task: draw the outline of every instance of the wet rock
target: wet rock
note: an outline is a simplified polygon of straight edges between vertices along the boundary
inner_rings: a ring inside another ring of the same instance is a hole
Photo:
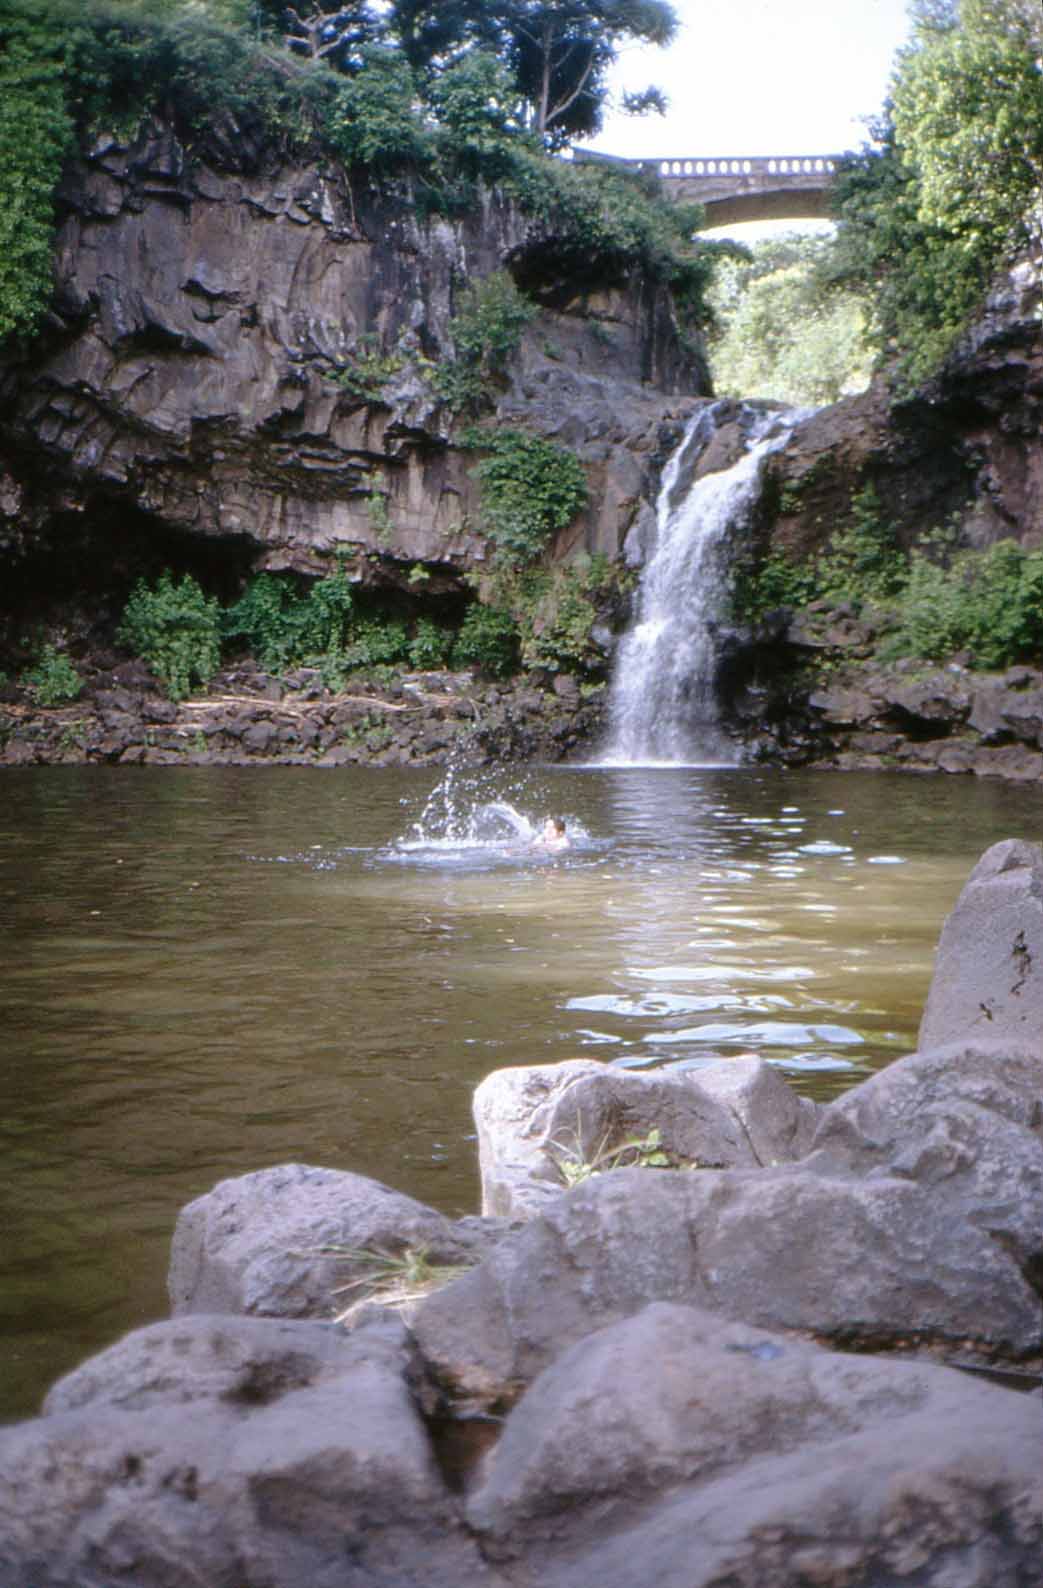
[[[407,1383],[411,1355],[400,1324],[381,1322],[340,1341],[322,1326],[222,1319],[220,1324],[176,1321],[131,1337],[97,1362],[92,1383],[60,1386],[51,1415],[0,1433],[0,1579],[6,1588],[162,1588],[236,1588],[240,1583],[308,1584],[318,1588],[453,1588],[492,1581],[464,1533]],[[131,1393],[120,1391],[120,1357],[126,1362]]]
[[[921,1049],[966,1039],[1011,1040],[1037,1047],[1043,1054],[1043,849],[1019,840],[1007,840],[993,846],[980,858],[942,929],[932,981],[918,1037]]]
[[[368,1271],[359,1251],[397,1253],[425,1246],[433,1263],[471,1262],[483,1252],[480,1226],[457,1229],[439,1213],[362,1175],[291,1163],[225,1181],[182,1209],[175,1228],[168,1285],[173,1313],[240,1313],[271,1317],[328,1317],[345,1304],[334,1292]]]
[[[726,1582],[757,1587],[897,1581],[911,1573],[919,1585],[958,1582],[982,1588],[1032,1572],[1043,1531],[1043,1487],[1039,1474],[1039,1409],[1029,1401],[942,1368],[841,1356],[717,1317],[697,1308],[657,1303],[573,1346],[539,1376],[510,1414],[480,1484],[468,1500],[467,1515],[492,1559],[522,1566],[522,1581],[579,1588],[633,1588],[637,1561],[642,1579],[669,1588],[696,1588]]]

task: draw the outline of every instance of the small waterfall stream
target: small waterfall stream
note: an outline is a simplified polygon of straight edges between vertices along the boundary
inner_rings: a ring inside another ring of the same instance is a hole
[[[722,410],[734,417],[733,404],[715,403],[697,411],[666,468],[658,498],[656,542],[642,574],[636,622],[621,642],[610,693],[610,730],[602,761],[608,764],[656,764],[735,765],[739,751],[720,727],[716,694],[717,640],[729,588],[728,565],[734,533],[746,526],[757,500],[765,458],[785,443],[802,411],[766,412],[744,405],[738,420],[746,436],[746,451],[733,466],[705,475],[689,485],[697,461],[716,433]]]

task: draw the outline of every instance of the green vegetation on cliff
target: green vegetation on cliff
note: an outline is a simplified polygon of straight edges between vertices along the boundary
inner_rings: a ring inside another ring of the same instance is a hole
[[[938,662],[960,652],[969,666],[987,671],[1043,657],[1043,552],[1004,538],[983,551],[960,547],[955,528],[930,534],[908,552],[903,551],[871,485],[853,496],[848,519],[813,559],[798,564],[778,549],[738,570],[733,599],[736,617],[755,624],[772,610],[785,606],[799,611],[817,603],[827,608],[842,605],[871,620],[880,660],[889,661],[903,656]]]
[[[300,33],[287,6],[216,0],[5,0],[0,28],[0,338],[34,334],[48,306],[56,187],[65,155],[104,133],[130,139],[150,116],[172,124],[186,148],[226,168],[249,167],[267,154],[316,154],[339,163],[351,185],[391,183],[401,198],[422,211],[454,215],[473,210],[480,186],[498,188],[534,220],[536,231],[552,242],[563,276],[617,279],[634,266],[674,286],[687,321],[701,324],[709,265],[688,246],[698,215],[672,209],[640,175],[551,160],[546,150],[595,124],[605,97],[605,69],[624,38],[669,38],[673,12],[659,0],[590,0],[490,7],[397,5],[380,15],[343,7],[312,31],[318,10]],[[536,104],[533,61],[548,63],[550,74]],[[326,51],[326,29],[341,39],[341,49]],[[508,34],[515,42],[496,56]]]
[[[915,7],[912,43],[898,57],[890,101],[875,131],[875,144],[848,160],[837,182],[835,208],[839,224],[834,275],[866,293],[872,308],[874,341],[888,362],[896,362],[908,382],[933,372],[978,308],[999,265],[1043,237],[1043,16],[1037,0],[920,0]]]

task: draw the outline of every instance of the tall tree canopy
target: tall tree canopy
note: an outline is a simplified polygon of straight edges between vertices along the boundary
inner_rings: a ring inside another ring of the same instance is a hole
[[[902,361],[909,377],[924,376],[942,359],[981,301],[999,264],[1043,236],[1043,13],[1038,0],[915,0],[913,42],[899,55],[888,106],[876,132],[876,146],[847,161],[836,186],[839,271],[870,291],[879,346]]]
[[[674,9],[663,0],[512,0],[507,21],[511,61],[530,127],[553,147],[597,130],[607,92],[606,75],[621,46],[629,41],[665,45],[675,36],[678,24]],[[638,96],[630,100],[631,108],[663,108],[662,99]]]

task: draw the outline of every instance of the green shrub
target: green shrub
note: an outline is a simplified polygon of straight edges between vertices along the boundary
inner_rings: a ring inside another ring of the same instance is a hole
[[[416,113],[416,87],[411,69],[399,51],[375,45],[364,52],[362,70],[348,78],[339,78],[323,109],[322,130],[326,143],[348,167],[365,167],[379,174],[410,163],[424,155],[426,139],[422,121]]]
[[[408,647],[408,659],[411,666],[421,670],[435,670],[445,666],[454,642],[453,632],[427,619],[419,619]]]
[[[203,684],[217,671],[220,661],[220,611],[217,601],[206,597],[195,579],[186,574],[178,584],[166,570],[152,587],[139,580],[126,605],[117,634],[118,641],[144,660],[165,686],[171,699],[184,699],[191,691],[193,680]]]
[[[592,639],[592,631],[599,618],[598,599],[620,589],[621,571],[604,557],[596,554],[553,569],[539,578],[516,581],[516,603],[513,608],[522,634],[522,664],[527,668],[539,668],[554,672],[588,674],[604,671],[605,655]]]
[[[899,593],[908,575],[908,562],[895,540],[893,528],[883,517],[875,488],[870,483],[851,498],[851,523],[835,533],[815,561],[815,582],[817,595],[837,600],[850,600],[859,605],[887,600]]]
[[[513,429],[470,430],[465,438],[468,445],[481,448],[486,454],[473,471],[480,485],[484,529],[509,561],[526,562],[541,552],[554,532],[568,525],[587,501],[586,475],[576,455],[539,437]]]
[[[353,609],[351,584],[342,569],[312,584],[306,591],[289,575],[262,574],[253,579],[241,598],[223,616],[223,632],[227,639],[242,638],[261,665],[270,671],[279,671],[337,649],[344,639]]]
[[[451,656],[452,665],[456,667],[476,666],[493,677],[506,677],[517,669],[519,655],[519,636],[517,627],[510,613],[500,608],[475,602],[468,610],[454,641]]]
[[[64,701],[75,699],[82,691],[83,681],[71,661],[52,644],[47,644],[43,648],[37,663],[23,675],[22,682],[36,704],[43,707],[55,706]]]
[[[370,402],[378,401],[385,386],[404,367],[405,357],[399,350],[381,351],[378,337],[372,332],[359,337],[350,362],[331,373],[330,378],[359,400]]]
[[[739,621],[756,622],[770,611],[785,607],[799,608],[818,598],[850,602],[857,607],[892,603],[904,587],[909,574],[908,560],[897,544],[893,527],[883,516],[876,490],[870,483],[851,498],[850,523],[835,531],[826,544],[814,557],[799,563],[782,550],[771,551],[759,564],[740,558],[732,589],[732,611]]]
[[[1043,655],[1043,550],[1028,550],[1011,540],[1003,540],[984,552],[966,551],[957,554],[948,568],[937,564],[919,551],[913,553],[908,580],[897,607],[895,626],[881,652],[887,658],[909,655],[937,661],[958,651],[968,651],[973,667],[992,670]]]
[[[367,668],[397,664],[407,660],[409,652],[407,627],[404,622],[379,618],[360,622],[352,627],[344,652],[346,662],[352,668]]]
[[[435,387],[452,409],[477,408],[489,397],[490,384],[502,379],[509,361],[517,350],[525,327],[537,313],[536,306],[522,295],[507,272],[499,271],[466,289],[450,325],[454,358],[439,365],[434,374]]]

